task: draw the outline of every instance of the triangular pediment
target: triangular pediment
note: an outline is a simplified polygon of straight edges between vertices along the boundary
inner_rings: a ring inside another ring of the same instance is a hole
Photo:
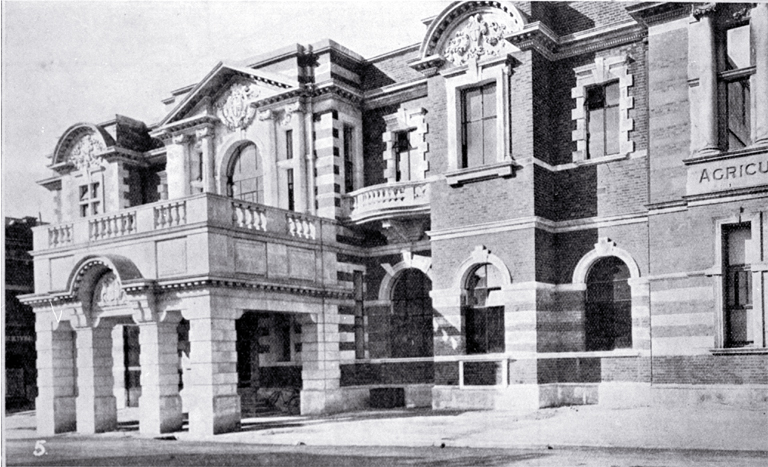
[[[249,107],[253,106],[259,102],[283,93],[298,89],[298,82],[266,72],[219,63],[204,79],[199,82],[159,124],[159,129],[180,121],[204,115],[217,115],[228,102],[230,107],[244,106]]]

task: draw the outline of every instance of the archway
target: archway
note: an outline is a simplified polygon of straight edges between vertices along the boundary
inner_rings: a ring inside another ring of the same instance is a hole
[[[433,314],[432,301],[429,294],[432,288],[432,283],[428,276],[420,270],[415,268],[408,268],[400,272],[392,289],[391,304],[390,341],[391,354],[393,358],[425,357],[433,356]]]

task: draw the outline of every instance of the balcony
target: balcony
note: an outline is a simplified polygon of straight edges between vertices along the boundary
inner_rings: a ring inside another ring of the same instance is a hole
[[[404,182],[370,186],[353,192],[347,195],[346,199],[349,207],[349,219],[353,222],[360,224],[373,221],[396,218],[411,217],[419,215],[428,214],[430,210],[430,182],[425,180]]]
[[[58,224],[40,226],[34,230],[35,242],[35,251],[77,247],[86,245],[120,240],[150,234],[161,234],[172,230],[208,226],[247,231],[272,237],[282,237],[312,242],[320,240],[320,218],[211,194],[201,194],[186,198],[160,202],[128,208],[118,212],[84,218]]]

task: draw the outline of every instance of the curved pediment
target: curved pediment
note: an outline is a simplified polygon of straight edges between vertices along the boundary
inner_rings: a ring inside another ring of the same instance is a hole
[[[98,155],[106,151],[108,147],[113,146],[115,142],[111,135],[101,128],[93,124],[79,123],[69,128],[59,140],[52,158],[52,165],[55,166],[63,164],[69,164],[73,165],[78,169],[87,168],[99,164]]]
[[[505,1],[492,2],[466,1],[453,3],[439,14],[430,25],[420,49],[420,59],[424,61],[437,56],[455,66],[462,66],[470,61],[499,56],[512,51],[512,46],[504,39],[509,35],[522,29],[529,19],[511,2]]]

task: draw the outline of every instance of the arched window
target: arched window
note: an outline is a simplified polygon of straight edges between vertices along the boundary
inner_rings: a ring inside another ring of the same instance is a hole
[[[396,281],[392,294],[392,315],[390,332],[391,358],[424,357],[433,356],[433,318],[432,303],[429,293],[432,287],[430,279],[418,269],[410,268],[402,271]]]
[[[465,328],[466,342],[466,354],[496,353],[505,351],[504,336],[505,332],[504,323],[504,309],[500,294],[501,290],[502,280],[500,271],[490,264],[483,264],[476,268],[469,277],[466,286]]]
[[[585,318],[586,348],[591,351],[604,350],[609,350],[632,347],[631,289],[628,283],[630,272],[626,264],[618,258],[613,256],[599,259],[590,269],[587,279]]]
[[[257,149],[254,144],[250,143],[237,149],[232,157],[227,176],[227,196],[256,203],[263,203],[263,175]]]

